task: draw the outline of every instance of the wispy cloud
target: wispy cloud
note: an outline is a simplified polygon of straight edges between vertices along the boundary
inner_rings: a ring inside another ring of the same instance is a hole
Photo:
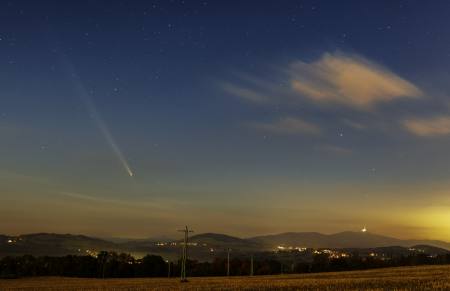
[[[238,87],[230,84],[226,84],[222,86],[225,90],[235,95],[256,103],[262,103],[262,104],[270,102],[270,98],[266,96],[265,95],[252,90],[247,89]]]
[[[418,104],[425,100],[423,91],[414,84],[397,75],[387,68],[358,55],[337,52],[332,54],[327,52],[318,60],[308,63],[301,61],[292,62],[287,67],[274,66],[262,68],[260,74],[254,75],[235,72],[233,76],[238,79],[235,84],[222,82],[222,89],[244,100],[264,106],[268,109],[265,113],[270,121],[275,116],[280,117],[280,113],[291,117],[272,123],[252,122],[251,127],[269,131],[288,134],[297,133],[314,133],[319,131],[319,124],[308,117],[313,113],[316,117],[320,114],[326,114],[330,118],[336,118],[335,122],[337,126],[343,126],[358,130],[369,131],[373,130],[394,133],[401,127],[402,114],[390,115],[389,110],[401,107],[401,111],[395,111],[404,114],[412,109],[410,104]],[[357,116],[357,111],[365,113]],[[322,131],[327,132],[326,128],[322,126]],[[276,107],[276,114],[272,115]],[[413,109],[408,116],[414,113]]]
[[[97,197],[79,194],[75,193],[65,192],[60,191],[62,192],[57,192],[57,193],[62,195],[79,199],[87,201],[105,203],[123,206],[147,207],[148,207],[164,209],[167,208],[161,204],[152,203],[140,201],[135,202],[127,200],[122,200],[106,198]]]
[[[356,122],[346,119],[342,119],[341,122],[344,124],[356,129],[364,129],[366,126],[360,123]]]
[[[51,179],[46,178],[27,175],[8,172],[0,171],[0,180],[11,181],[9,182],[20,183],[30,183],[43,184],[47,184],[52,185],[57,184],[57,182]]]
[[[291,86],[293,90],[302,95],[320,103],[338,103],[364,110],[370,109],[376,102],[388,102],[396,98],[404,97],[415,98],[422,96],[421,90],[414,85],[391,72],[388,69],[375,64],[361,57],[350,57],[340,53],[332,54],[326,53],[321,60],[308,64],[300,61],[292,65],[289,71],[292,76]]]
[[[315,133],[319,131],[319,127],[305,122],[294,118],[289,117],[275,123],[270,124],[260,123],[255,123],[251,124],[252,127],[270,131],[280,133],[290,134],[301,133]]]
[[[450,132],[450,116],[442,116],[431,119],[421,119],[417,118],[403,121],[403,123],[409,131],[417,135],[424,136],[433,136],[449,134]]]

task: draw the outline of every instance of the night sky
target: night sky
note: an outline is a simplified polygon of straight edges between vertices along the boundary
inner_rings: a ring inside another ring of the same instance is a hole
[[[97,236],[142,238],[161,235],[180,237],[177,231],[187,225],[197,234],[208,232],[221,233],[245,238],[260,235],[312,231],[330,234],[345,231],[359,231],[365,226],[369,232],[398,238],[450,240],[450,1],[444,1],[190,1],[43,1],[1,3],[0,13],[0,233],[10,235],[44,232],[67,233]]]

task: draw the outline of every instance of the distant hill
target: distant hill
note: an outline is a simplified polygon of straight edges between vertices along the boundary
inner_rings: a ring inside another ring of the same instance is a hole
[[[39,256],[48,255],[52,256],[73,255],[88,255],[88,251],[96,249],[113,250],[118,250],[113,243],[81,235],[45,233],[39,233],[37,234],[30,234],[18,236],[10,236],[0,235],[0,256],[21,256],[26,254],[30,254],[34,256]]]
[[[116,243],[98,238],[84,236],[84,235],[59,234],[49,233],[39,233],[37,234],[31,234],[16,236],[12,236],[0,235],[0,257],[13,256],[21,256],[27,254],[37,257],[44,256],[88,255],[97,253],[101,251],[110,251],[118,253],[127,253],[132,255],[136,258],[141,258],[148,254],[163,255],[167,259],[175,259],[178,255],[180,247],[176,247],[170,248],[170,242],[168,247],[159,247],[156,242],[147,241],[139,242],[130,242]]]
[[[343,253],[358,252],[362,257],[374,253],[380,255],[408,255],[422,252],[433,255],[447,253],[450,248],[449,243],[433,240],[401,240],[364,232],[345,232],[329,235],[311,232],[307,233],[296,233],[290,232],[277,235],[263,236],[246,239],[220,234],[208,233],[200,234],[189,237],[189,247],[188,258],[211,262],[217,257],[227,258],[226,249],[232,249],[229,257],[247,259],[252,252],[257,260],[271,259],[286,262],[300,261],[311,262],[314,256],[314,249],[331,249]],[[138,259],[148,254],[160,255],[166,260],[178,260],[182,255],[183,247],[182,240],[164,243],[164,239],[171,239],[163,236],[146,239],[131,240],[121,238],[122,242],[115,242],[97,238],[80,235],[43,233],[16,236],[0,235],[0,257],[30,255],[37,257],[44,256],[88,255],[97,253],[101,251],[111,251],[130,254]],[[309,251],[298,252],[295,247],[310,248]],[[280,250],[277,246],[285,248]]]
[[[302,247],[315,248],[370,248],[396,246],[409,247],[420,245],[426,245],[440,248],[450,250],[450,243],[436,240],[402,240],[374,234],[367,232],[352,232],[348,231],[329,235],[327,235],[314,232],[304,232],[298,233],[290,232],[277,235],[261,236],[247,239],[247,240],[274,248],[278,246]]]
[[[260,243],[239,238],[222,234],[206,233],[202,234],[196,235],[189,237],[189,243],[206,244],[212,247],[237,248],[259,248],[263,246]],[[183,242],[183,240],[179,240],[176,242]]]
[[[446,254],[450,251],[444,249],[430,246],[426,245],[419,245],[415,246],[408,247],[394,246],[387,247],[365,248],[342,248],[334,249],[339,251],[339,253],[345,253],[350,254],[356,252],[362,257],[368,256],[372,254],[379,254],[379,255],[383,254],[387,255],[387,254],[396,256],[401,255],[407,256],[413,254],[425,253],[429,255],[437,255]]]
[[[170,243],[176,240],[163,235],[159,236],[142,239],[128,238],[119,238],[99,237],[92,237],[94,238],[98,238],[103,240],[112,242],[116,243],[133,242],[151,242],[166,243]]]
[[[236,237],[223,234],[211,233],[202,233],[204,234],[199,234],[189,237],[189,243],[195,243],[198,247],[206,245],[206,248],[215,250],[232,249],[243,251],[260,251],[264,249],[264,246],[259,243]],[[182,243],[184,240],[178,240],[177,243]]]

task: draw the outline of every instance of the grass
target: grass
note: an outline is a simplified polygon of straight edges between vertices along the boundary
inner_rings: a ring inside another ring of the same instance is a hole
[[[419,267],[405,267],[360,271],[328,273],[243,277],[222,277],[188,278],[189,282],[185,283],[180,283],[178,278],[109,279],[91,279],[56,277],[23,278],[18,280],[0,280],[0,290],[8,291],[13,290],[135,290],[254,290],[322,290],[326,291],[363,290],[450,290],[450,266],[421,266]]]

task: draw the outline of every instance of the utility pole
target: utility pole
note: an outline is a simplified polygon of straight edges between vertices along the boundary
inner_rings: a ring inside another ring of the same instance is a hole
[[[170,260],[167,260],[168,264],[169,264],[168,267],[168,277],[170,280]]]
[[[180,232],[184,232],[185,234],[184,244],[183,251],[182,263],[181,274],[181,278],[180,282],[188,282],[186,278],[186,272],[185,272],[187,256],[188,244],[188,233],[194,231],[189,231],[187,225],[185,230],[179,230]]]
[[[228,279],[229,277],[229,265],[230,261],[229,260],[229,253],[233,250],[231,249],[225,249],[223,250],[227,251],[228,255],[228,262],[227,275]]]
[[[253,276],[253,254],[250,254],[251,258],[251,263],[250,272],[250,276]]]

